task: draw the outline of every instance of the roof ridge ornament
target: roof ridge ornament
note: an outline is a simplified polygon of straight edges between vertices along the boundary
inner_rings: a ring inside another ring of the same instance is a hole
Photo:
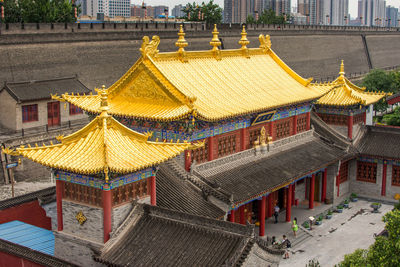
[[[344,68],[344,60],[341,60],[340,70],[339,74],[341,75],[339,76],[344,76],[345,75]]]
[[[160,42],[160,37],[156,35],[155,34],[152,38],[152,40],[150,41],[148,36],[144,36],[142,40],[143,40],[140,50],[141,53],[143,58],[147,58],[148,56],[152,57],[156,55],[159,52],[158,47],[158,46]]]
[[[178,34],[178,39],[175,44],[179,49],[178,50],[178,56],[182,62],[187,62],[186,53],[184,49],[184,48],[188,46],[188,42],[184,39],[185,33],[183,29],[183,25],[181,23],[180,28]]]
[[[260,34],[259,37],[260,44],[259,48],[263,49],[264,52],[268,52],[270,50],[272,43],[271,45],[270,35],[266,35]]]
[[[218,50],[218,46],[221,46],[221,41],[219,39],[218,35],[219,33],[217,28],[217,24],[214,24],[214,28],[212,33],[213,37],[211,41],[210,40],[210,45],[213,47],[212,50],[214,56],[217,60],[221,60],[221,53],[219,49]]]
[[[251,42],[247,39],[247,34],[246,29],[244,24],[243,26],[243,30],[242,28],[241,36],[242,36],[238,43],[241,45],[241,49],[247,49],[247,45]]]

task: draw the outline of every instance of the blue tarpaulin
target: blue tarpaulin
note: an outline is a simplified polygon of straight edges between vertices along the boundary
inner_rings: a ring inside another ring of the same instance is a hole
[[[54,256],[54,245],[55,247],[54,235],[52,231],[35,226],[16,220],[16,221],[7,222],[7,223],[0,224],[0,238],[8,241],[14,243],[30,248],[34,250]]]

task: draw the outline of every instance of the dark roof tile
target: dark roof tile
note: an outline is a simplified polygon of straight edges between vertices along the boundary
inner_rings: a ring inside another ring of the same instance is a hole
[[[39,200],[43,201],[42,204],[46,204],[51,202],[55,200],[55,196],[56,190],[55,186],[47,188],[41,190],[26,194],[12,198],[1,201],[0,202],[0,210],[2,210],[19,205],[39,199]]]

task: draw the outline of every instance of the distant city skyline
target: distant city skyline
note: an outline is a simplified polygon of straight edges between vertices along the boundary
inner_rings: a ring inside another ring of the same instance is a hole
[[[145,4],[153,6],[160,5],[165,5],[169,6],[171,12],[174,6],[180,4],[184,5],[188,3],[194,3],[192,2],[200,3],[204,1],[194,0],[189,0],[185,1],[181,0],[168,0],[168,4],[167,5],[165,0],[145,0]],[[352,18],[356,18],[358,13],[358,0],[349,0],[349,14],[350,12]],[[400,0],[386,0],[386,6],[390,5],[396,7],[396,8],[400,8]],[[214,0],[214,4],[215,3],[219,5],[223,8],[224,4],[224,0]],[[131,4],[141,5],[143,1],[141,0],[131,0]],[[292,0],[292,7],[297,6],[297,0]],[[210,0],[206,0],[203,2],[207,2]]]

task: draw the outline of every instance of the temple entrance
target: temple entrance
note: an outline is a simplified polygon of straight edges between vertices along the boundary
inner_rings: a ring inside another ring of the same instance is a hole
[[[60,125],[60,103],[58,102],[49,102],[48,104],[47,102],[48,118],[48,126],[51,126]]]
[[[286,188],[282,188],[278,190],[278,205],[281,211],[285,209],[286,207],[286,193],[287,193],[285,189]]]

